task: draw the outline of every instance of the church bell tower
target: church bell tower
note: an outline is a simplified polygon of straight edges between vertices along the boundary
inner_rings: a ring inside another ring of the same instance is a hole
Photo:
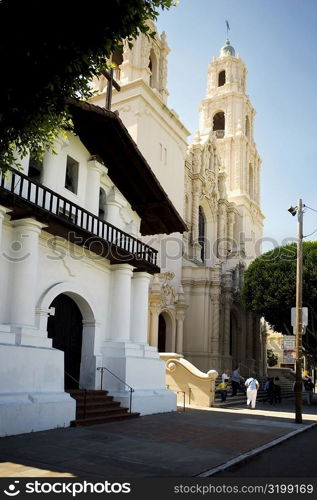
[[[260,169],[261,161],[257,151],[253,136],[255,111],[246,92],[246,81],[247,69],[239,54],[235,56],[235,50],[228,39],[220,51],[219,57],[214,57],[208,68],[208,81],[206,95],[200,106],[200,113],[199,132],[202,142],[212,134],[216,140],[218,153],[223,168],[226,174],[226,189],[229,201],[234,202],[238,209],[240,216],[236,233],[238,239],[237,246],[245,253],[248,263],[259,254],[262,231],[263,216],[260,209]]]

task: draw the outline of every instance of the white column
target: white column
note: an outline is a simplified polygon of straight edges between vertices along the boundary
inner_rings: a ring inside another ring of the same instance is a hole
[[[34,327],[35,323],[35,310],[37,299],[37,285],[38,263],[39,238],[42,228],[47,226],[31,218],[14,221],[12,224],[14,228],[13,238],[10,250],[10,256],[12,273],[11,288],[11,302],[10,320],[11,324],[21,326],[29,326]]]
[[[158,346],[158,336],[159,316],[161,309],[161,308],[160,304],[154,303],[153,302],[150,306],[150,345],[157,348]]]
[[[61,160],[60,155],[62,148],[68,144],[68,139],[67,141],[61,138],[55,140],[53,148],[54,153],[48,150],[44,155],[43,160],[43,171],[42,184],[54,190],[58,187],[63,187],[65,183],[65,178],[60,179],[61,176],[65,175],[66,169],[66,159],[65,162],[65,170],[60,170],[60,162]]]
[[[100,186],[100,179],[103,172],[106,172],[106,169],[99,163],[94,159],[87,162],[88,168],[87,174],[86,193],[86,209],[95,215],[99,215],[99,208]]]
[[[145,272],[135,272],[132,281],[132,298],[131,321],[131,336],[130,334],[131,341],[144,344],[147,344],[148,311],[148,304],[149,286],[151,275]]]
[[[131,300],[131,279],[133,272],[133,267],[127,264],[120,264],[111,266],[112,272],[112,294],[111,317],[111,340],[116,341],[129,341],[130,333],[130,322]]]
[[[176,351],[179,355],[183,353],[183,326],[185,315],[185,311],[183,310],[177,310],[176,315]]]
[[[122,222],[120,215],[120,210],[122,207],[122,202],[123,202],[122,198],[115,188],[112,188],[112,189],[108,196],[106,201],[107,215],[106,220],[111,224],[120,229],[122,228]]]
[[[3,220],[6,214],[6,213],[10,211],[11,210],[1,205],[0,206],[0,250],[1,248],[2,236],[3,224]]]

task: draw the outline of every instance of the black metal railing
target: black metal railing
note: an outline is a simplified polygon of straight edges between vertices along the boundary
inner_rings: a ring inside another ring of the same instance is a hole
[[[103,373],[105,370],[122,383],[127,387],[129,388],[130,395],[129,398],[129,413],[131,413],[132,407],[132,394],[134,391],[134,389],[132,387],[106,367],[99,367],[98,366],[97,371],[100,371],[101,377],[101,389],[102,391],[103,383]]]
[[[121,256],[123,261],[128,262],[129,258],[155,266],[157,265],[157,251],[136,238],[123,231],[62,196],[50,189],[35,181],[20,172],[12,171],[5,174],[0,174],[0,192],[10,194],[16,199],[23,200],[28,206],[37,207],[49,214],[53,215],[73,226],[74,229],[79,228],[107,242],[110,246],[110,261],[111,259],[111,249],[115,250],[114,254]]]

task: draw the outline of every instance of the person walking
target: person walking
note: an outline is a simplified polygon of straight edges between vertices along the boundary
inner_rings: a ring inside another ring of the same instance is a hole
[[[304,381],[304,387],[306,396],[306,400],[308,405],[311,405],[312,402],[314,385],[312,381],[311,377],[308,376]]]
[[[278,376],[277,375],[274,379],[273,384],[274,402],[277,403],[281,403],[282,398],[281,397],[281,384],[280,380]]]
[[[256,405],[256,401],[257,393],[259,387],[259,383],[255,376],[254,377],[250,377],[245,381],[245,385],[247,389],[247,406],[251,405],[251,408],[254,409]]]
[[[240,372],[239,370],[239,366],[235,366],[237,367],[233,370],[231,378],[232,392],[231,396],[236,396],[240,384],[241,378]]]

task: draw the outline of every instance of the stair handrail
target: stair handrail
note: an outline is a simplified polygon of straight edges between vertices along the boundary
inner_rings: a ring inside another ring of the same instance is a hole
[[[84,391],[84,404],[83,419],[87,418],[86,417],[86,412],[87,394],[87,389],[83,389]],[[78,388],[80,384],[79,380],[78,380],[71,375],[67,372],[64,369],[64,373],[78,384]],[[77,402],[76,405],[77,407]]]
[[[102,391],[103,375],[104,370],[106,370],[113,376],[126,386],[129,388],[130,395],[129,400],[129,413],[131,413],[132,407],[132,393],[135,392],[135,389],[130,386],[130,385],[115,374],[109,369],[107,367],[101,366],[102,367],[97,367],[97,371],[100,371],[101,373],[101,389]]]
[[[251,373],[255,370],[253,370],[248,366],[245,364],[241,362],[240,361],[239,366],[241,366],[247,369],[248,373],[248,377],[250,377]]]

